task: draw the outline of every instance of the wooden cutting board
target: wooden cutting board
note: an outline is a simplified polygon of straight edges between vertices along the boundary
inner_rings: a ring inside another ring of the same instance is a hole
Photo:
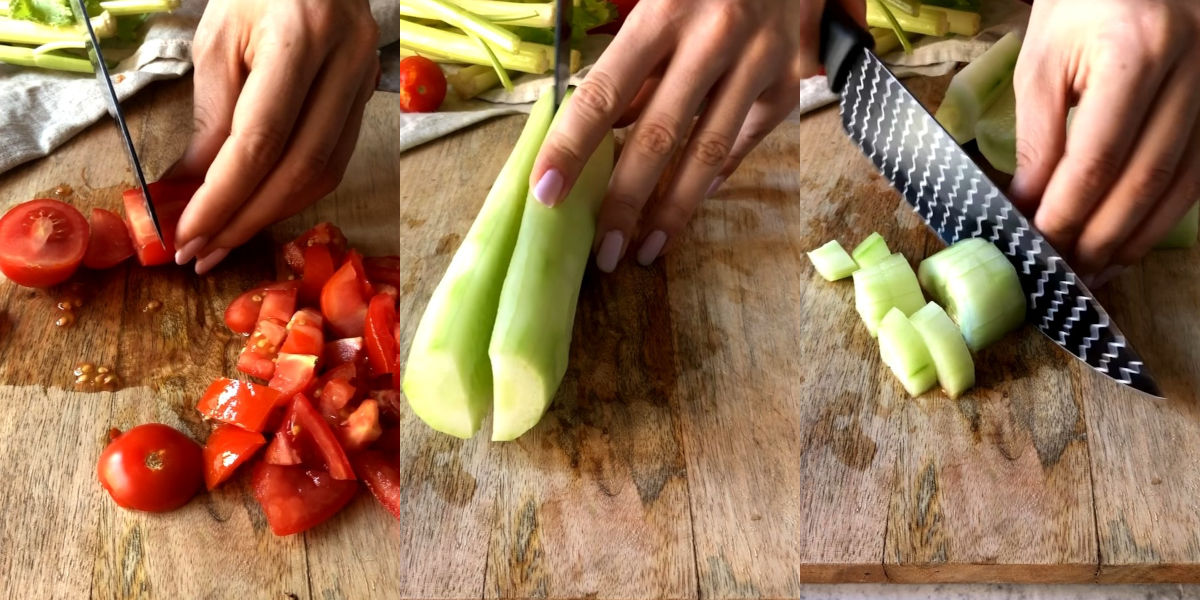
[[[182,270],[125,268],[91,280],[75,328],[54,328],[53,295],[0,284],[0,587],[57,596],[380,598],[567,597],[797,597],[811,581],[1200,581],[1200,406],[1200,250],[1156,253],[1101,292],[1101,299],[1154,370],[1169,399],[1151,400],[1114,385],[1027,327],[979,356],[979,387],[955,402],[936,392],[911,401],[877,358],[877,349],[853,311],[851,284],[828,284],[815,275],[803,253],[833,237],[852,244],[874,230],[915,261],[941,246],[841,134],[831,109],[780,127],[696,216],[680,249],[650,269],[625,265],[612,277],[588,271],[581,298],[569,372],[554,405],[538,427],[515,443],[492,444],[484,434],[466,442],[434,433],[409,414],[402,420],[405,511],[396,521],[365,494],[332,521],[298,537],[272,537],[242,478],[170,515],[150,516],[117,510],[95,482],[94,467],[106,430],[158,419],[203,439],[205,430],[191,406],[210,379],[231,372],[240,341],[226,334],[219,318],[229,299],[274,272],[270,246],[319,220],[333,220],[370,253],[400,253],[406,266],[400,313],[405,342],[523,124],[519,117],[498,120],[395,157],[396,108],[385,95],[374,100],[350,173],[333,198],[275,228],[209,277],[197,278]],[[4,206],[68,182],[76,205],[117,207],[125,172],[111,127],[94,127],[53,156],[0,177]],[[153,175],[164,170],[185,144],[190,84],[165,84],[134,103],[133,122]],[[71,368],[80,359],[114,366],[124,383],[118,393],[73,392]],[[935,102],[947,79],[911,81],[919,96]],[[152,298],[165,304],[158,312],[141,311]]]

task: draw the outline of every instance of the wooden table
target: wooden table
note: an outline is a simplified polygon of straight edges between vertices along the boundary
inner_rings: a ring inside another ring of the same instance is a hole
[[[1100,297],[1153,368],[1169,399],[1156,401],[1129,392],[1087,368],[1029,327],[979,356],[979,387],[955,402],[936,392],[911,401],[877,358],[876,346],[854,315],[851,285],[825,283],[814,274],[803,253],[834,236],[850,244],[876,229],[913,260],[940,245],[839,132],[835,113],[828,110],[778,129],[695,218],[686,245],[651,269],[624,265],[613,277],[587,273],[568,375],[552,408],[537,428],[513,444],[457,440],[431,431],[410,414],[402,421],[406,511],[395,521],[365,495],[332,521],[302,536],[272,537],[242,478],[170,515],[150,516],[117,510],[94,481],[94,465],[107,429],[158,419],[204,437],[192,404],[208,380],[230,372],[240,342],[223,331],[220,311],[238,292],[272,273],[269,239],[250,245],[211,277],[197,278],[177,269],[119,269],[118,275],[95,279],[77,328],[59,333],[52,325],[52,296],[0,284],[0,548],[0,587],[59,596],[378,598],[565,597],[796,597],[810,581],[1200,581],[1200,412],[1196,390],[1200,385],[1200,250],[1158,253],[1111,285]],[[372,101],[369,126],[343,185],[334,197],[271,231],[279,240],[320,219],[332,219],[367,251],[399,253],[407,265],[400,312],[406,340],[520,129],[521,118],[500,119],[394,158],[388,127],[399,112],[383,98]],[[76,204],[116,206],[124,169],[110,126],[92,129],[53,156],[0,178],[5,205],[66,182],[76,186]],[[185,143],[188,83],[159,86],[136,104],[133,121],[154,175],[167,166]],[[81,358],[114,365],[128,386],[116,394],[70,392],[70,368]],[[946,79],[913,81],[921,96],[935,101]],[[158,313],[141,312],[149,298],[166,304]]]

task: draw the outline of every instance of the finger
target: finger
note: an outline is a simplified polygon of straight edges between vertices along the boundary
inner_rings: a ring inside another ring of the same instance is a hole
[[[642,87],[621,116],[617,119],[612,128],[624,128],[634,123],[640,116],[661,83],[662,79],[661,74],[657,76],[652,76],[646,80]]]
[[[260,51],[251,64],[251,70],[234,110],[230,135],[223,143],[207,174],[205,181],[182,214],[177,231],[177,243],[183,248],[194,239],[209,237],[218,232],[229,216],[240,207],[274,166],[284,150],[303,104],[304,92],[309,89],[328,49],[306,47],[305,37],[292,36],[285,40],[266,39],[259,42]],[[191,257],[179,256],[181,263]]]
[[[181,158],[169,168],[162,178],[202,178],[229,134],[235,106],[244,81],[241,57],[237,55],[236,46],[228,37],[225,31],[210,21],[218,11],[206,11],[197,31],[193,48],[194,66],[193,89],[193,132],[187,148]]]
[[[669,66],[657,93],[652,99],[627,139],[614,170],[597,222],[597,239],[599,243],[596,259],[597,267],[604,272],[612,272],[621,258],[639,220],[647,200],[692,123],[702,101],[722,73],[729,58],[720,58],[719,49],[681,48],[676,55],[680,59]]]
[[[1016,96],[1016,168],[1009,190],[1011,198],[1025,215],[1033,216],[1064,151],[1066,140],[1066,123],[1070,93],[1065,78],[1059,75],[1063,70],[1042,46],[1033,45],[1020,53],[1015,69],[1013,83]]]
[[[1084,275],[1095,275],[1108,266],[1113,257],[1158,206],[1175,177],[1176,170],[1179,166],[1200,112],[1200,104],[1195,101],[1196,90],[1200,88],[1200,73],[1190,69],[1177,68],[1175,74],[1162,90],[1123,172],[1083,230],[1075,249],[1076,270]]]
[[[705,198],[714,195],[727,178],[732,175],[752,150],[785,119],[799,101],[799,92],[790,85],[780,85],[767,90],[752,106],[736,137],[728,157],[707,189]]]
[[[1125,163],[1137,132],[1141,129],[1149,108],[1162,83],[1164,68],[1147,52],[1129,51],[1121,54],[1111,53],[1092,67],[1092,82],[1082,95],[1070,128],[1080,134],[1067,136],[1065,154],[1054,170],[1034,219],[1035,225],[1061,254],[1072,255],[1078,238],[1096,206],[1113,183]]]
[[[547,205],[558,204],[573,185],[587,159],[633,99],[652,70],[666,54],[671,42],[666,30],[671,26],[652,20],[660,17],[667,21],[677,17],[655,10],[655,5],[646,4],[636,7],[616,37],[574,93],[562,116],[543,142],[530,176],[530,188],[535,198]]]

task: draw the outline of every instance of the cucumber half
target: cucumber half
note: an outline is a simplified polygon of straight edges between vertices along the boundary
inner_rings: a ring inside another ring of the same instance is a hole
[[[1024,321],[1026,310],[1026,299],[1015,268],[999,249],[986,240],[974,238],[961,241],[923,261],[919,266],[918,277],[920,284],[936,302],[944,306],[947,313],[958,325],[970,350],[979,351],[1018,327]]]

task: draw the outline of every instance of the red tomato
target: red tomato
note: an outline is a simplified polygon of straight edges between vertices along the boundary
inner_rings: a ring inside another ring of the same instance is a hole
[[[279,392],[281,401],[285,401],[308,388],[314,378],[317,357],[312,355],[279,353],[273,375],[269,383],[269,387]]]
[[[251,457],[267,442],[261,433],[245,430],[233,425],[220,425],[210,435],[203,449],[204,469],[204,478],[207,489],[212,490],[230,477],[237,468]]]
[[[334,274],[324,286],[321,293],[321,312],[325,316],[329,330],[339,337],[358,337],[363,335],[369,295],[364,295],[359,273],[353,261],[348,260]]]
[[[275,370],[274,360],[286,338],[287,333],[285,324],[281,321],[270,319],[264,319],[259,321],[253,333],[248,339],[245,347],[239,357],[237,364],[238,370],[252,376],[267,380],[271,379]]]
[[[29,287],[49,287],[64,281],[74,273],[85,256],[89,235],[89,226],[83,216],[72,206],[53,199],[37,199],[14,206],[0,220],[0,270],[15,283]]]
[[[245,292],[236,298],[228,307],[224,316],[225,323],[230,330],[245,335],[251,334],[258,323],[262,305],[267,291],[274,289],[280,289],[284,290],[298,287],[298,283],[294,281],[284,281],[267,284]]]
[[[181,507],[193,497],[203,484],[203,458],[200,446],[180,432],[166,425],[152,423],[137,426],[113,439],[100,455],[97,472],[100,483],[118,505],[124,508],[152,512],[165,512]]]
[[[369,304],[364,331],[364,339],[367,351],[368,361],[374,376],[394,373],[396,366],[396,341],[393,334],[396,324],[396,318],[395,297],[387,294],[378,294],[372,298]]]
[[[317,244],[305,248],[303,252],[304,258],[304,264],[300,286],[300,298],[304,305],[315,305],[319,303],[321,290],[325,284],[332,276],[335,271],[335,262],[328,246]]]
[[[399,90],[401,110],[405,112],[434,112],[440,107],[446,95],[447,81],[439,66],[429,59],[418,56],[411,56],[402,59],[399,65],[400,79]]]
[[[401,260],[399,256],[370,256],[362,259],[368,280],[377,284],[384,284],[392,286],[398,289],[402,287],[401,276]]]
[[[354,479],[354,474],[345,453],[327,422],[318,414],[304,394],[300,393],[294,396],[277,436],[291,436],[293,444],[299,449],[302,460],[306,465],[317,465],[322,464],[335,479]]]
[[[302,309],[294,314],[287,325],[287,337],[280,350],[281,353],[298,354],[307,354],[315,356],[321,356],[324,349],[323,318],[315,309]]]
[[[351,453],[359,452],[378,439],[382,433],[379,421],[379,407],[376,401],[372,399],[366,399],[355,409],[337,429],[338,436],[344,449]]]
[[[89,221],[90,231],[89,241],[83,261],[85,267],[98,270],[112,268],[134,255],[135,251],[126,226],[119,216],[105,209],[93,208]]]
[[[322,359],[326,369],[347,363],[355,363],[362,357],[364,340],[361,336],[352,338],[343,338],[326,343],[323,350]]]
[[[289,321],[295,312],[298,292],[297,285],[286,288],[277,288],[265,290],[258,320],[268,319],[277,320],[285,323]]]
[[[248,431],[261,432],[263,426],[279,399],[279,392],[271,388],[250,382],[224,378],[219,378],[209,386],[197,405],[197,409],[205,418],[228,424],[236,425]]]
[[[256,465],[252,477],[255,497],[262,507],[273,533],[279,536],[289,535],[305,531],[329,519],[353,499],[358,489],[357,482],[336,479],[324,470],[304,465],[282,466],[262,461]]]
[[[622,25],[629,15],[630,12],[638,2],[638,0],[608,0],[614,7],[617,12],[615,20],[599,27],[589,30],[589,33],[600,33],[616,35]]]
[[[284,245],[283,250],[284,259],[292,270],[297,274],[302,274],[305,268],[304,250],[309,247],[319,245],[327,247],[330,252],[334,266],[340,264],[348,247],[347,239],[341,230],[336,226],[327,222],[322,222],[302,234],[296,239]]]
[[[400,472],[399,454],[386,454],[380,451],[371,450],[355,455],[354,465],[357,472],[376,499],[397,519],[403,519],[402,515],[404,503],[403,494],[403,479]]]
[[[321,389],[320,404],[327,409],[327,414],[336,414],[336,412],[345,407],[352,401],[357,393],[356,388],[352,385],[350,380],[343,378],[335,378],[328,381]]]
[[[301,463],[301,459],[298,448],[294,444],[292,436],[288,435],[282,435],[276,434],[268,447],[264,458],[269,464],[278,465],[296,465]]]
[[[177,223],[187,203],[203,182],[197,180],[174,180],[157,182],[147,185],[162,229],[163,239],[161,243],[157,237],[149,214],[145,209],[141,190],[137,188],[126,190],[123,195],[126,222],[140,263],[144,266],[154,266],[174,262],[174,239]]]

